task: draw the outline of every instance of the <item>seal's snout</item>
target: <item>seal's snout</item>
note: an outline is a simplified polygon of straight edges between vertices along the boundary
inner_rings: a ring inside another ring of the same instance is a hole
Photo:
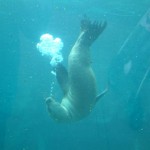
[[[45,103],[46,101],[47,107],[47,108],[50,114],[52,113],[52,111],[53,107],[52,107],[54,103],[54,99],[51,97],[47,97]]]
[[[48,105],[54,101],[52,97],[47,97],[45,103],[46,101],[47,106]]]

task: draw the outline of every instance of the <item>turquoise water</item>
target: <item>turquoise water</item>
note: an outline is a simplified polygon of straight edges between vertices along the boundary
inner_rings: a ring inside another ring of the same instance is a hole
[[[0,76],[1,80],[0,87],[0,150],[121,150],[149,150],[150,146],[150,132],[149,128],[150,124],[150,101],[149,103],[150,96],[149,92],[150,88],[150,75],[149,71],[150,61],[150,46],[149,42],[150,38],[149,17],[150,0],[145,0],[141,1],[137,0],[125,0],[121,1],[117,0],[60,0],[32,0],[28,1],[22,0],[6,0],[4,1],[0,0],[0,7]],[[97,80],[98,90],[101,91],[108,85],[109,90],[106,96],[100,100],[91,114],[86,118],[78,122],[69,124],[56,124],[48,115],[45,103],[45,98],[50,95],[51,82],[55,82],[53,91],[53,95],[61,100],[62,93],[55,79],[51,73],[51,68],[48,57],[42,57],[36,48],[36,45],[39,41],[40,36],[45,33],[50,33],[62,39],[64,43],[62,54],[64,58],[64,64],[67,65],[68,54],[76,39],[80,30],[80,20],[84,14],[88,15],[92,20],[107,20],[108,25],[106,29],[96,42],[91,46],[92,64]]]

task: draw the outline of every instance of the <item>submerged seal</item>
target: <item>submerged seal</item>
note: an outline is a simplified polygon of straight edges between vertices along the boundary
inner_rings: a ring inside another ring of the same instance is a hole
[[[64,94],[64,96],[60,104],[52,97],[48,97],[46,100],[47,108],[50,115],[54,120],[61,122],[70,122],[79,120],[85,117],[89,114],[100,97],[101,97],[106,93],[105,89],[101,94],[97,95],[96,81],[95,78],[93,71],[91,67],[90,53],[90,49],[89,49],[92,44],[104,30],[106,26],[106,22],[103,23],[93,22],[86,18],[84,18],[81,22],[81,31],[77,40],[75,44],[71,50],[68,61],[68,73],[67,71],[62,64],[58,64],[55,69],[56,71],[56,76],[59,83]]]

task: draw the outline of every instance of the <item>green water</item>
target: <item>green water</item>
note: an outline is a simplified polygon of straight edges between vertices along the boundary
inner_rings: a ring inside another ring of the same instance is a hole
[[[146,14],[147,19],[146,22],[141,19],[149,9],[150,1],[146,0],[141,1],[137,0],[104,0],[35,0],[16,0],[14,1],[10,0],[0,1],[0,80],[0,150],[121,150],[149,150],[150,146],[150,132],[149,128],[150,124],[150,104],[149,100],[150,76],[149,70],[150,62],[150,46],[149,42],[150,36],[148,14]],[[53,91],[53,95],[59,99],[61,99],[62,94],[57,82],[51,72],[51,68],[48,57],[42,57],[36,48],[37,43],[41,34],[50,33],[61,38],[65,44],[62,52],[64,59],[64,63],[67,67],[67,60],[69,52],[75,41],[80,31],[80,20],[85,13],[91,20],[106,20],[108,25],[106,29],[103,33],[91,48],[92,65],[97,79],[98,90],[101,91],[108,85],[109,89],[108,93],[96,106],[92,113],[86,118],[78,122],[70,124],[57,124],[50,118],[47,112],[45,102],[45,98],[50,95],[51,82],[55,82]]]

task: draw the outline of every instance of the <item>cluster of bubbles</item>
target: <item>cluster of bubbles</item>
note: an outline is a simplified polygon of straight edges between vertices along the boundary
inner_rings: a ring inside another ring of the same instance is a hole
[[[63,56],[62,58],[61,50],[63,47],[63,43],[61,39],[59,38],[55,38],[51,35],[47,33],[48,34],[45,34],[41,35],[40,40],[39,44],[38,42],[37,44],[37,48],[42,55],[43,56],[45,55],[50,57],[51,61],[50,59],[50,64],[52,67],[56,67],[57,64],[63,61]]]

